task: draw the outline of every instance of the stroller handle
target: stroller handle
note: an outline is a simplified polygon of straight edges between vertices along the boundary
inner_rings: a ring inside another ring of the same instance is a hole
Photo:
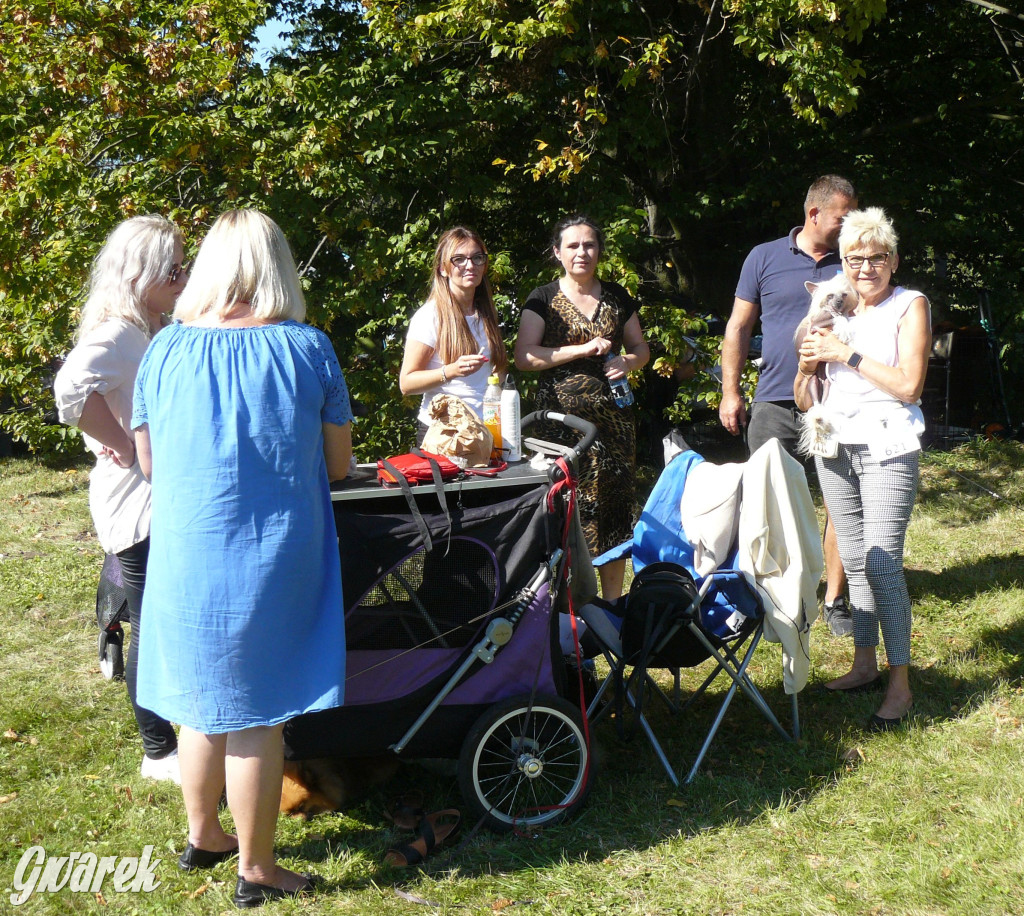
[[[523,417],[521,424],[524,428],[535,422],[547,420],[559,423],[582,434],[582,438],[571,450],[577,459],[583,454],[590,449],[597,437],[597,427],[592,423],[581,418],[553,411],[534,411]]]

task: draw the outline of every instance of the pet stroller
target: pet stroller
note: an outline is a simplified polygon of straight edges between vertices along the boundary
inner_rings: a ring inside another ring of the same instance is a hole
[[[129,621],[128,606],[124,591],[120,564],[116,554],[106,554],[102,568],[96,599],[96,615],[99,628],[98,647],[100,671],[106,679],[122,679],[124,675],[124,634],[122,623]]]
[[[559,456],[548,474],[533,471],[524,463],[492,480],[473,476],[443,485],[413,487],[409,496],[373,485],[333,494],[342,565],[347,645],[344,706],[294,718],[284,729],[288,759],[373,756],[389,751],[406,758],[458,758],[458,781],[466,806],[489,828],[499,831],[553,823],[579,810],[588,795],[592,765],[582,711],[562,697],[564,666],[558,643],[557,613],[571,560],[567,539],[573,519],[575,462],[595,439],[596,429],[584,420],[540,411],[523,418],[524,428],[538,421],[556,422],[583,435],[574,448],[527,438],[526,447]]]

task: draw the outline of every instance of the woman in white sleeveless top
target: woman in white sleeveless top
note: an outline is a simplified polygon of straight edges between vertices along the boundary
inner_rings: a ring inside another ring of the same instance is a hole
[[[851,212],[845,217],[839,241],[845,274],[859,294],[859,303],[849,323],[850,339],[845,343],[829,330],[810,332],[801,343],[799,371],[794,384],[795,401],[802,410],[809,410],[816,369],[824,362],[826,378],[823,408],[836,431],[835,457],[816,457],[821,488],[836,528],[840,552],[848,575],[855,648],[851,671],[825,685],[838,693],[882,687],[876,659],[880,627],[890,670],[884,699],[867,726],[874,731],[888,730],[902,725],[911,712],[912,694],[909,683],[911,607],[903,570],[903,553],[906,532],[917,491],[919,438],[925,426],[918,402],[924,385],[931,342],[929,302],[923,294],[894,285],[892,276],[898,265],[897,236],[890,221],[879,207]]]

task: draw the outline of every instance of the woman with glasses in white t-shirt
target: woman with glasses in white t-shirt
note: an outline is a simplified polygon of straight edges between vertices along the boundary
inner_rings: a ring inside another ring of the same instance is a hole
[[[441,393],[456,396],[468,404],[481,418],[488,375],[494,373],[503,379],[507,368],[507,357],[488,279],[488,253],[480,236],[465,227],[455,227],[442,234],[435,251],[431,288],[427,299],[410,320],[399,382],[403,395],[422,395],[418,416],[417,445],[422,442],[431,420],[429,405],[435,395]]]

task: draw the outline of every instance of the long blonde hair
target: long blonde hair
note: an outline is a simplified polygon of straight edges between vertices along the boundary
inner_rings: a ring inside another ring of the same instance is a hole
[[[219,216],[201,246],[190,274],[189,282],[176,303],[174,317],[184,322],[193,321],[209,311],[223,318],[237,303],[248,302],[255,317],[264,320],[304,320],[306,311],[305,302],[291,250],[280,227],[269,217],[257,210],[229,210]]]
[[[110,318],[119,318],[136,326],[149,338],[151,331],[145,301],[145,293],[157,283],[167,281],[174,264],[175,244],[183,239],[179,229],[167,219],[158,215],[144,215],[125,220],[111,231],[92,265],[88,297],[82,309],[78,331],[78,338]]]
[[[478,346],[471,332],[466,318],[452,296],[447,277],[441,271],[449,263],[452,252],[459,246],[468,242],[476,243],[486,255],[487,248],[478,234],[464,227],[458,226],[448,230],[440,237],[434,254],[432,282],[428,300],[433,302],[438,319],[437,338],[437,353],[443,365],[455,362],[460,356],[478,352]],[[474,306],[483,320],[485,333],[491,352],[491,362],[497,372],[504,372],[508,364],[504,343],[501,336],[498,317],[486,271],[474,294]]]

